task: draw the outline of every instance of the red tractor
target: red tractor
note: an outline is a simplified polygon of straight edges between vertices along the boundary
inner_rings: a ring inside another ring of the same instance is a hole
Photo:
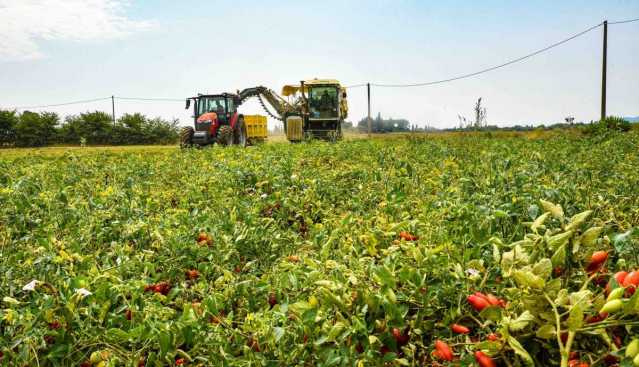
[[[187,147],[194,145],[202,146],[217,143],[221,145],[234,145],[246,146],[248,142],[247,130],[243,115],[237,112],[237,108],[241,103],[241,99],[237,94],[224,93],[216,95],[204,95],[200,94],[196,97],[191,97],[186,100],[186,109],[189,109],[192,99],[194,102],[194,127],[184,127],[181,133],[181,147]]]

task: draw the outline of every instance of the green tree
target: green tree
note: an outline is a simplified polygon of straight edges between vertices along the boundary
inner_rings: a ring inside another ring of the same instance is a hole
[[[15,128],[19,121],[19,117],[15,111],[4,110],[0,110],[0,146],[11,145],[15,143],[16,133]]]
[[[88,112],[77,115],[68,116],[61,130],[62,140],[67,143],[71,143],[78,144],[82,137],[86,138],[88,144],[111,144],[111,135],[113,131],[113,127],[111,115],[101,111],[95,111],[93,112]]]
[[[21,114],[18,122],[15,127],[16,137],[16,145],[21,147],[32,146],[43,146],[55,142],[57,135],[56,127],[59,123],[59,118],[57,114],[50,112],[37,113],[35,112],[26,111]]]

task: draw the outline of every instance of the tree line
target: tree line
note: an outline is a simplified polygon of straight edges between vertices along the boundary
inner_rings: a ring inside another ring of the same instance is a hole
[[[371,120],[371,129],[373,133],[401,132],[406,132],[410,131],[410,122],[405,119],[395,119],[391,118],[385,119],[381,117],[381,113],[378,113],[377,117]],[[357,129],[361,132],[368,132],[368,119],[365,117],[358,121],[357,125]]]
[[[172,144],[177,142],[179,134],[178,120],[168,121],[161,118],[150,118],[140,113],[124,114],[113,123],[111,115],[100,111],[89,112],[68,116],[62,121],[58,114],[51,112],[38,112],[26,111],[19,113],[13,110],[0,110],[0,146],[34,147],[58,144],[117,145],[156,144]]]

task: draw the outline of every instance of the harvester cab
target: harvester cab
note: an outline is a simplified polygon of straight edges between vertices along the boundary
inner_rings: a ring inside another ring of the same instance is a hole
[[[182,130],[181,141],[183,146],[197,145],[201,146],[216,143],[223,145],[239,145],[246,146],[248,140],[246,126],[243,115],[238,113],[237,108],[241,102],[238,95],[228,93],[209,95],[200,94],[196,97],[191,97],[186,99],[186,110],[190,107],[193,101],[193,109],[194,127],[189,127]]]
[[[299,82],[301,83],[294,85],[285,85],[282,89],[283,97],[296,96],[299,100],[302,107],[301,116],[292,116],[285,121],[287,133],[290,137],[297,137],[300,133],[306,138],[316,138],[330,140],[334,140],[342,138],[341,124],[348,114],[347,99],[345,88],[340,85],[339,81],[330,79],[313,79]],[[300,119],[300,123],[295,123]]]

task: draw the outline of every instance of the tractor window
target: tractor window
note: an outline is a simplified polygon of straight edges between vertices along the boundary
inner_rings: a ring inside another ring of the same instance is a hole
[[[334,118],[338,118],[338,91],[336,87],[332,86],[319,86],[310,88],[308,99],[311,118],[322,118],[320,119]]]
[[[215,112],[219,114],[226,113],[225,97],[201,97],[198,106],[198,116],[210,112]]]

